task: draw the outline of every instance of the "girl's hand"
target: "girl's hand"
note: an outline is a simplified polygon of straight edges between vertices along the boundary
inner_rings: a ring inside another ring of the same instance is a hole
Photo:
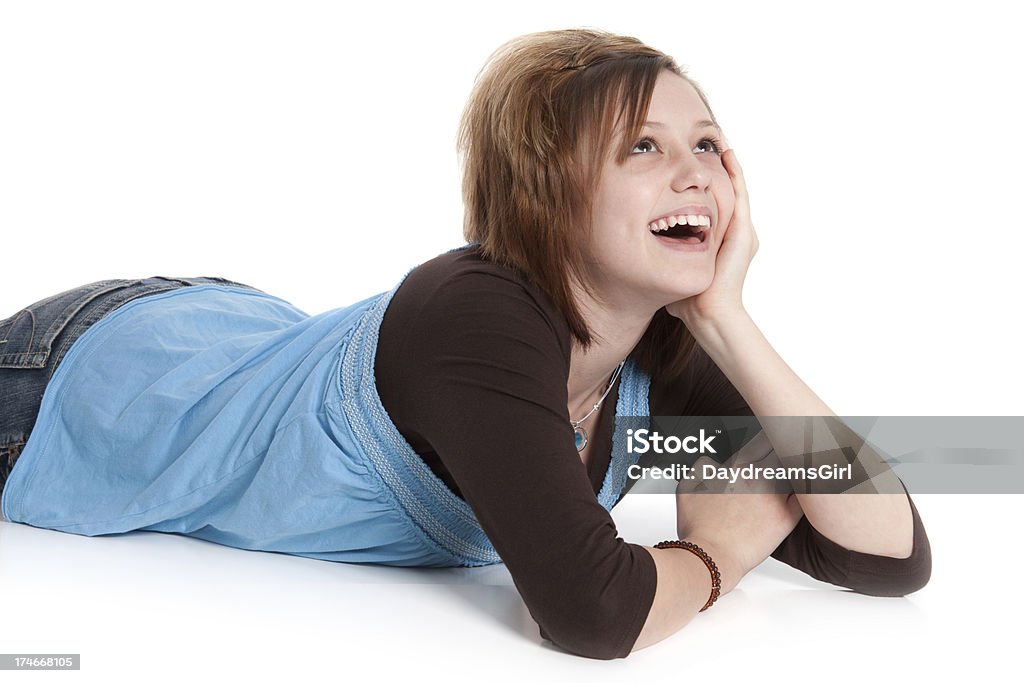
[[[735,195],[735,206],[731,220],[724,233],[716,260],[715,274],[711,285],[702,293],[676,302],[665,307],[669,313],[681,319],[692,330],[703,323],[719,320],[738,314],[745,314],[742,303],[742,288],[749,265],[758,248],[758,240],[750,218],[749,199],[742,170],[732,148],[722,153],[722,161],[732,181]]]

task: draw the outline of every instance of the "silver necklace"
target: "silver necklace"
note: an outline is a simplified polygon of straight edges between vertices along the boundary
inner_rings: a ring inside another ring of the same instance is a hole
[[[619,375],[625,363],[624,359],[613,373],[606,389],[600,398],[586,415],[578,420],[569,419],[574,430],[576,447],[578,452],[582,451],[586,446],[589,440],[588,432],[581,425],[586,420],[596,411],[597,411],[607,396]]]

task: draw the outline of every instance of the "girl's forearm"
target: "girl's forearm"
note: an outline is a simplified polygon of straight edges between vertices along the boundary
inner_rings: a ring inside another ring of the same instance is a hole
[[[700,559],[689,551],[675,548],[661,549],[644,547],[654,558],[658,578],[655,598],[644,626],[633,648],[634,651],[656,643],[671,635],[686,625],[698,612],[709,598],[712,582],[708,569]],[[729,562],[726,554],[704,539],[695,539],[702,548],[711,553],[720,565],[723,595],[731,591],[741,577],[740,569]]]
[[[699,343],[744,398],[754,414],[760,418],[783,417],[835,417],[834,413],[796,374],[773,348],[750,317],[744,312],[713,321],[699,322],[687,321],[689,329]],[[903,492],[869,495],[797,494],[801,506],[809,522],[821,533],[840,545],[854,551],[894,557],[909,557],[913,544],[913,520],[907,496]],[[760,419],[764,430],[777,454],[782,458],[802,456],[806,436],[799,420]],[[873,451],[858,444],[837,443],[837,448],[854,448],[858,454],[858,464],[870,474],[876,489],[889,492],[902,491],[898,478]]]

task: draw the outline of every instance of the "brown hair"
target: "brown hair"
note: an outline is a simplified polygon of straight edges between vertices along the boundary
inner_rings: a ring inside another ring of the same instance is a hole
[[[565,316],[573,338],[585,349],[595,340],[572,295],[572,281],[586,284],[579,226],[591,226],[591,200],[617,124],[622,123],[623,141],[614,158],[623,163],[644,123],[657,77],[665,69],[688,80],[707,107],[706,96],[671,57],[649,47],[637,39],[589,29],[572,29],[528,34],[505,43],[489,59],[478,76],[461,121],[457,143],[463,166],[464,238],[479,244],[484,257],[518,271],[542,290]],[[695,344],[681,320],[660,308],[633,353],[646,373],[672,379],[683,370]]]

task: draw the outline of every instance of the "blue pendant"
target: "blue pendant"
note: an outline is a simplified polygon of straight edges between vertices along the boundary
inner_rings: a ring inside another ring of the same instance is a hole
[[[583,450],[586,446],[588,442],[588,436],[585,430],[581,427],[577,427],[574,429],[575,435],[575,443],[578,452]]]

